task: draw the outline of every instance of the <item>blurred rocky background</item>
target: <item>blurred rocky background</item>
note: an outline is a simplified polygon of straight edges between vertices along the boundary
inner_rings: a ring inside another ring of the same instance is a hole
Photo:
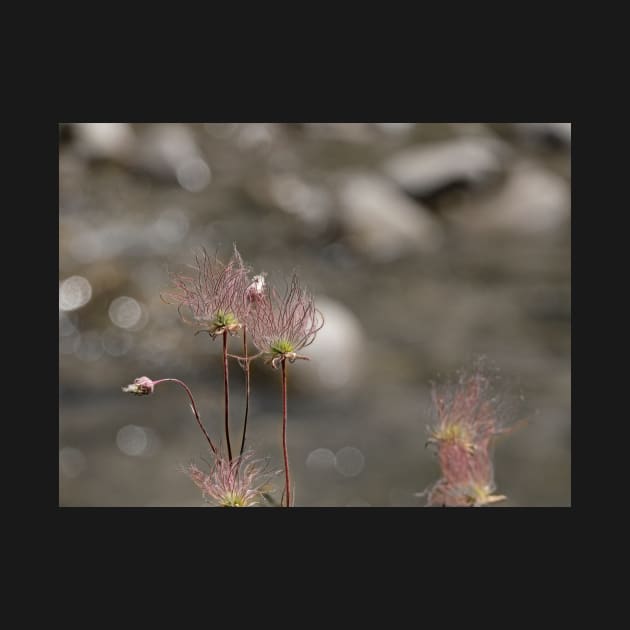
[[[279,280],[295,269],[316,296],[327,323],[308,352],[313,360],[290,366],[289,445],[297,506],[423,506],[417,495],[440,476],[436,457],[424,446],[430,421],[430,382],[445,380],[483,354],[497,372],[497,384],[511,402],[513,420],[526,419],[525,425],[498,442],[495,455],[496,481],[509,506],[570,506],[570,353],[571,349],[570,232],[571,123],[144,124],[64,123],[59,125],[59,355],[60,359],[59,504],[63,506],[203,506],[199,491],[177,467],[206,457],[204,442],[181,389],[168,383],[146,399],[123,394],[120,388],[139,376],[183,378],[195,393],[205,423],[218,440],[222,424],[220,342],[192,332],[160,298],[170,271],[182,271],[199,245],[229,255],[233,241],[254,269]],[[248,444],[282,468],[280,374],[257,362],[253,369]],[[231,373],[233,443],[240,438],[243,374],[235,364]]]

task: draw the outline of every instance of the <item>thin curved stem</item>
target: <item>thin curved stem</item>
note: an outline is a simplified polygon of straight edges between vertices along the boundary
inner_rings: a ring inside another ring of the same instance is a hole
[[[286,507],[291,507],[290,484],[290,477],[288,456],[286,435],[287,419],[287,371],[286,360],[284,357],[281,362],[282,372],[282,389],[283,411],[282,436],[283,452],[285,472],[285,487]]]
[[[246,325],[243,328],[243,346],[245,358],[245,383],[246,393],[245,408],[243,430],[240,452],[241,457],[243,454],[245,443],[248,416],[250,392],[250,365],[248,359]]]
[[[223,332],[223,361],[224,383],[225,416],[225,430],[229,461],[232,462],[232,455],[229,431],[229,383],[228,366],[227,343],[228,330]]]
[[[164,382],[175,382],[185,389],[191,403],[191,406],[197,422],[212,450],[217,455],[217,451],[200,418],[192,393],[186,384],[178,379],[170,378],[166,378],[155,381],[154,380],[154,385]]]

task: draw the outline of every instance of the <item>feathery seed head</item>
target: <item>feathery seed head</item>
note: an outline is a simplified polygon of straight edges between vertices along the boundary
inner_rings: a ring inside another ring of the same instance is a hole
[[[429,492],[427,505],[435,506],[482,506],[504,499],[504,495],[491,495],[495,488],[491,450],[493,437],[505,430],[500,426],[497,398],[492,396],[489,379],[477,370],[472,375],[462,376],[456,385],[433,390],[433,399],[437,422],[431,429],[428,442],[436,447],[442,476]]]
[[[191,479],[202,491],[204,497],[208,502],[216,507],[249,507],[257,505],[263,496],[264,488],[270,477],[276,474],[275,472],[267,472],[265,463],[260,460],[253,460],[253,451],[248,451],[241,456],[234,458],[230,461],[226,456],[213,454],[214,460],[208,475],[191,464],[184,470]]]
[[[297,275],[293,274],[290,285],[284,296],[280,296],[275,288],[262,285],[262,292],[258,295],[256,310],[251,312],[248,321],[248,329],[251,333],[253,344],[266,355],[273,368],[277,368],[283,359],[293,362],[297,359],[309,359],[297,352],[311,344],[324,323],[322,314],[315,306],[313,297],[306,289],[300,286]]]
[[[235,245],[233,255],[227,263],[223,263],[216,254],[212,258],[204,248],[201,254],[195,256],[195,265],[191,267],[195,272],[192,277],[182,274],[172,274],[172,282],[174,287],[162,296],[167,303],[178,304],[178,309],[184,321],[200,327],[200,330],[208,332],[212,338],[227,331],[231,334],[237,334],[244,322],[248,311],[248,303],[244,295],[249,284],[248,271]],[[192,321],[187,319],[184,314],[185,310],[192,314]]]

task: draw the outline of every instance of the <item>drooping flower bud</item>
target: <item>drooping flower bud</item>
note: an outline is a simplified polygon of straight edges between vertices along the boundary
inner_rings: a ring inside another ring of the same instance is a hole
[[[128,393],[132,393],[136,395],[148,395],[153,393],[155,385],[155,382],[146,376],[141,376],[143,377],[136,378],[133,383],[126,386],[122,387],[122,391]]]

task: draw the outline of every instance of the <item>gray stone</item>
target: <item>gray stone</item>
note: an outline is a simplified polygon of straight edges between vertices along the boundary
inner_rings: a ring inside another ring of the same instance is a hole
[[[74,127],[76,134],[75,146],[78,155],[91,160],[108,160],[134,172],[138,172],[169,183],[177,183],[183,188],[191,192],[199,192],[205,189],[211,180],[211,172],[199,149],[192,130],[187,126],[179,123],[142,125],[136,131],[129,123],[76,123]]]
[[[325,322],[312,345],[300,352],[310,357],[311,361],[298,361],[291,368],[291,378],[302,388],[310,391],[329,392],[348,392],[361,383],[363,374],[365,333],[359,319],[345,306],[339,302],[328,297],[318,296],[315,301],[317,306],[323,314]]]
[[[87,158],[95,159],[126,160],[135,146],[136,137],[130,124],[126,123],[74,123],[73,126],[76,138],[76,146],[78,153]]]
[[[318,140],[333,140],[351,143],[364,144],[373,142],[375,137],[374,130],[370,123],[307,123],[304,127],[307,134]]]
[[[387,159],[384,164],[384,170],[395,182],[411,195],[420,199],[427,198],[454,185],[478,186],[493,180],[504,171],[506,158],[510,156],[510,147],[497,138],[486,136],[472,136],[411,147]]]
[[[203,189],[210,182],[210,173],[209,168],[202,157],[191,129],[183,124],[173,123],[172,124],[152,125],[145,128],[137,147],[137,151],[129,162],[129,166],[161,179],[169,181],[177,181],[183,188],[195,192]]]
[[[375,174],[363,173],[342,177],[339,189],[340,221],[350,244],[355,248],[377,261],[391,261],[411,251],[417,251],[428,253],[436,251],[441,245],[443,236],[441,227],[425,207],[411,200],[388,180]]]
[[[489,198],[466,202],[448,212],[448,216],[457,224],[472,232],[499,232],[535,235],[552,231],[564,225],[570,216],[570,185],[561,177],[531,161],[523,160],[514,166],[500,190],[493,194]]]
[[[409,134],[415,127],[416,123],[375,123],[376,127],[384,132],[396,136],[404,136]]]
[[[518,134],[528,140],[539,142],[545,142],[553,144],[559,144],[565,146],[570,147],[571,143],[571,123],[515,123],[514,126]]]
[[[317,235],[326,229],[332,212],[332,200],[331,195],[325,187],[312,183],[292,173],[286,173],[270,174],[253,179],[248,183],[247,192],[257,203],[274,206],[294,217],[303,224],[304,228]]]

